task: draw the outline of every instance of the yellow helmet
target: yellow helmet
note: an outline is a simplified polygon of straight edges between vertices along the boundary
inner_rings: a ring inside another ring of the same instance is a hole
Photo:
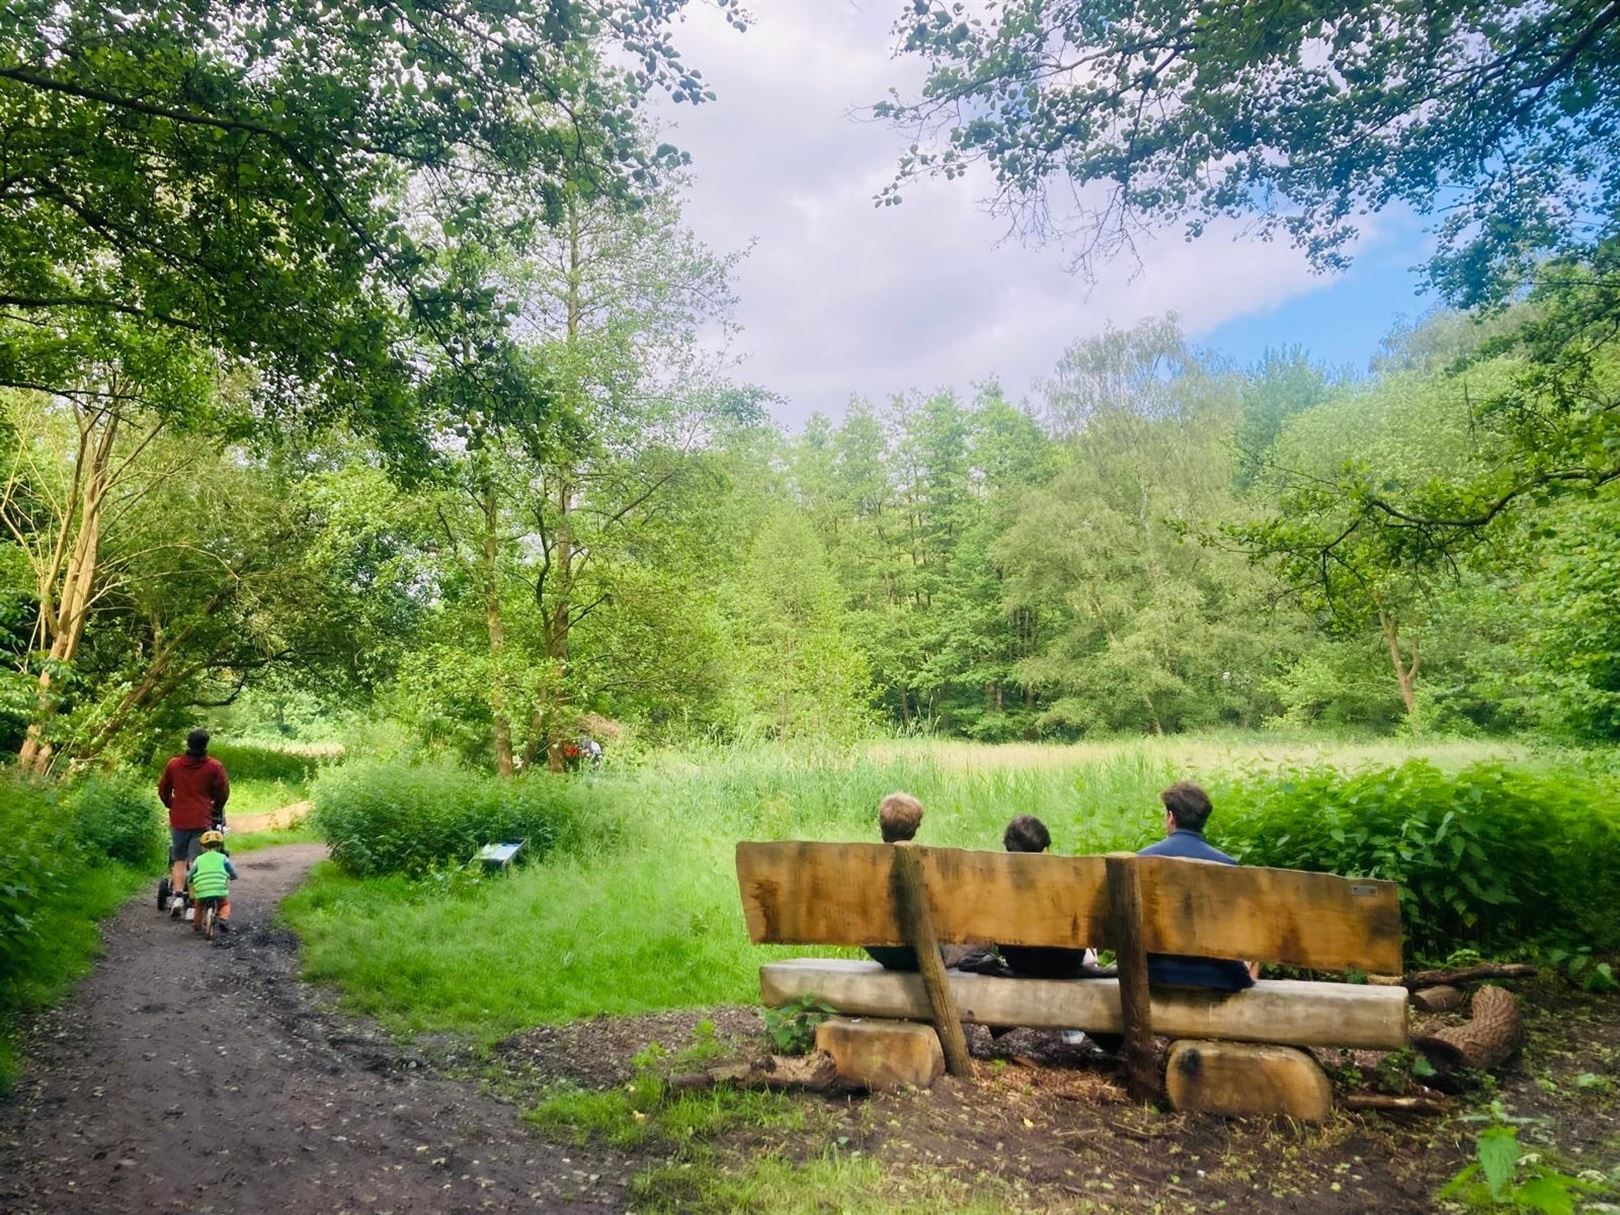
[[[200,838],[200,842],[203,847],[208,847],[214,845],[223,845],[224,837],[222,831],[216,830],[206,830]]]

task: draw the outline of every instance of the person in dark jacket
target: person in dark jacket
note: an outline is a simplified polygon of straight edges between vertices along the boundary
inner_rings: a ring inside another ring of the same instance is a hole
[[[1015,976],[1055,979],[1081,978],[1086,976],[1087,949],[1083,948],[1045,947],[998,944],[997,951]],[[1004,831],[1004,849],[1009,852],[1030,853],[1045,853],[1051,846],[1050,832],[1038,817],[1020,814],[1010,821]]]
[[[1160,794],[1164,809],[1165,838],[1140,850],[1138,855],[1179,858],[1231,865],[1238,863],[1232,857],[1210,845],[1202,833],[1213,808],[1207,793],[1195,783],[1183,781],[1172,785]],[[1220,990],[1239,990],[1252,986],[1255,978],[1252,967],[1240,961],[1175,955],[1149,954],[1149,983]]]
[[[193,729],[187,737],[185,752],[168,761],[158,784],[158,796],[168,810],[171,833],[171,914],[177,916],[183,911],[179,893],[184,887],[188,868],[202,850],[201,838],[204,832],[217,828],[223,821],[224,810],[229,797],[229,783],[226,771],[220,761],[207,755],[209,735],[205,729]]]

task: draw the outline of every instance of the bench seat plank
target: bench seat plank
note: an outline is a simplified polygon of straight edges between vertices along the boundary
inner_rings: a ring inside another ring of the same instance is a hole
[[[1407,993],[1404,988],[1287,980],[1263,980],[1243,991],[1228,993],[1162,988],[1151,991],[1152,1030],[1160,1036],[1394,1051],[1408,1045]],[[1117,980],[1008,979],[949,971],[949,982],[963,1021],[986,1025],[1121,1032],[1123,1024]],[[919,974],[885,970],[875,962],[841,959],[796,958],[765,964],[760,971],[762,997],[767,1006],[779,1006],[800,997],[813,996],[845,1015],[929,1020],[930,1006]]]

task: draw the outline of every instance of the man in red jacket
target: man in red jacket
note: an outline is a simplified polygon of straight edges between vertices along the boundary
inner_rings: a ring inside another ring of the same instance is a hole
[[[171,833],[171,862],[170,889],[177,895],[171,902],[171,914],[179,914],[181,904],[178,895],[184,886],[187,869],[201,852],[201,834],[222,822],[224,809],[229,796],[229,785],[226,770],[218,760],[207,755],[209,733],[201,728],[192,730],[187,737],[185,753],[170,759],[158,784],[158,794],[164,806],[168,808]]]

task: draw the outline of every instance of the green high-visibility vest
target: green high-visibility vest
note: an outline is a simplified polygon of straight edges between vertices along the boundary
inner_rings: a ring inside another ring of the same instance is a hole
[[[197,857],[192,870],[190,885],[193,898],[222,897],[228,895],[229,883],[226,871],[226,859],[222,851],[205,850]]]

